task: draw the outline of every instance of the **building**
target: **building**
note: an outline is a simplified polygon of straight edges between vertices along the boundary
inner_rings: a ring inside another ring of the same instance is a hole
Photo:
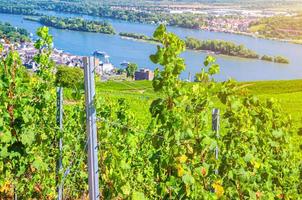
[[[3,51],[2,54],[5,55],[9,52],[12,47],[19,53],[21,59],[23,64],[29,69],[36,71],[38,67],[34,61],[34,56],[38,54],[38,50],[35,47],[34,43],[32,42],[24,42],[20,44],[16,43],[12,44],[7,43],[4,39],[0,39],[0,45],[1,43],[3,47]],[[50,57],[57,65],[64,65],[72,67],[79,66],[83,65],[82,64],[82,57],[63,52],[62,50],[54,49]]]
[[[139,71],[135,72],[135,80],[153,80],[154,76],[154,72],[148,69],[140,69]]]
[[[111,73],[114,68],[114,67],[111,62],[110,64],[109,55],[104,52],[99,51],[95,51],[93,54],[93,56],[99,60],[99,63],[96,70],[96,73],[101,74],[99,75],[107,74]]]

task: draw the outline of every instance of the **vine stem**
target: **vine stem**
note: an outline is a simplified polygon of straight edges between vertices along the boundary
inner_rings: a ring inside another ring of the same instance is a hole
[[[243,197],[242,191],[241,193],[240,181],[238,181],[236,185],[238,186],[236,187],[239,195],[239,199],[241,200],[245,199]]]
[[[7,110],[9,114],[10,118],[10,120],[11,134],[16,137],[16,138],[18,142],[17,134],[16,136],[16,131],[14,127],[15,123],[14,112],[14,106],[13,101],[15,97],[14,90],[15,92],[16,82],[15,84],[16,68],[16,63],[15,60],[10,71],[6,68],[7,69],[7,73],[10,73],[10,76],[12,81],[9,85],[8,92],[8,97],[10,100],[9,104],[7,106]],[[12,50],[13,52],[13,48],[12,46]]]
[[[204,177],[202,178],[204,190],[206,190],[206,186],[205,182]]]

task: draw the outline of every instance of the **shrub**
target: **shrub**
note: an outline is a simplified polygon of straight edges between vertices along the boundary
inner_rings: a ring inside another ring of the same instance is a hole
[[[57,66],[56,79],[56,85],[62,87],[74,89],[76,88],[78,89],[82,89],[84,86],[84,74],[82,69],[77,67],[71,67],[63,66],[59,66],[58,68]]]

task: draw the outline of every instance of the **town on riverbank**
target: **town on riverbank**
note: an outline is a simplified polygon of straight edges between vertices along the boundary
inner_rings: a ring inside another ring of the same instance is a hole
[[[300,46],[281,42],[242,36],[241,35],[198,30],[193,27],[186,26],[189,22],[198,18],[199,14],[195,13],[185,12],[181,13],[165,12],[166,15],[159,14],[152,22],[148,13],[136,12],[140,7],[135,10],[126,10],[122,11],[112,5],[108,5],[104,7],[96,5],[94,12],[89,5],[84,8],[82,4],[71,1],[67,3],[58,4],[51,1],[53,7],[47,7],[48,4],[44,2],[38,5],[34,3],[26,9],[19,9],[21,3],[16,3],[12,9],[5,10],[5,5],[2,12],[9,13],[14,13],[17,15],[12,15],[0,14],[3,20],[12,23],[14,27],[21,27],[27,29],[30,33],[34,33],[36,28],[46,24],[57,38],[55,42],[57,47],[67,52],[70,52],[76,55],[89,55],[96,50],[100,50],[108,53],[115,66],[119,66],[124,61],[130,61],[136,63],[140,66],[147,67],[153,70],[158,67],[148,61],[148,55],[157,41],[152,41],[152,32],[155,28],[155,25],[148,25],[145,23],[152,23],[157,24],[165,21],[169,25],[168,29],[180,36],[184,41],[186,38],[195,39],[194,45],[186,44],[188,50],[182,55],[188,60],[187,65],[187,71],[181,75],[183,79],[187,78],[189,73],[194,74],[198,72],[199,67],[202,58],[209,54],[217,55],[220,64],[224,66],[222,73],[218,75],[219,80],[225,80],[226,77],[233,77],[239,80],[261,80],[295,78],[299,78],[300,72],[296,71],[299,67],[301,62],[294,52],[299,52]],[[147,41],[151,44],[139,42],[136,38],[132,38],[123,36],[118,36],[123,32],[144,35],[149,37]],[[107,22],[100,25],[107,25],[112,25],[115,33],[103,34],[98,27],[98,22]],[[283,15],[282,20],[286,17],[294,17],[276,9],[270,13],[266,11],[267,16],[261,17],[272,18],[268,15],[273,13]],[[29,15],[37,19],[43,18],[47,19],[45,22],[40,20],[36,21],[23,20]],[[222,15],[217,17],[221,17],[231,13],[226,11],[232,7],[226,7]],[[66,6],[73,5],[70,10],[65,11],[62,5]],[[239,8],[242,10],[253,10],[257,7],[250,9],[245,8]],[[276,45],[282,45],[283,49],[275,48]],[[128,16],[128,19],[123,19],[124,16]],[[264,69],[267,73],[261,73]],[[258,10],[264,10],[259,7]],[[163,20],[156,20],[159,18]],[[206,18],[199,18],[203,20]]]
[[[271,3],[259,1],[248,1],[243,4],[229,3],[214,4],[202,3],[195,3],[189,4],[181,2],[172,2],[169,5],[164,2],[153,2],[151,1],[146,4],[140,2],[132,3],[130,2],[121,4],[118,2],[96,2],[88,4],[84,2],[78,1],[58,2],[54,1],[46,2],[48,1],[39,2],[31,0],[23,0],[19,1],[13,0],[8,3],[4,0],[0,0],[0,13],[19,14],[30,16],[34,16],[37,18],[26,18],[37,20],[43,24],[55,26],[57,28],[66,28],[87,31],[100,32],[110,34],[114,33],[111,26],[104,24],[86,22],[87,25],[69,27],[70,22],[60,19],[44,16],[45,11],[51,11],[102,17],[104,18],[121,20],[130,22],[154,24],[163,24],[186,28],[245,35],[249,36],[289,42],[298,44],[302,42],[301,34],[302,32],[301,16],[302,7],[301,3],[286,1],[280,2],[275,6],[270,0]],[[80,18],[71,23],[78,23]]]
[[[138,69],[137,65],[129,62],[125,62],[121,63],[119,67],[115,67],[109,60],[109,56],[106,52],[96,51],[93,54],[94,58],[97,60],[95,68],[95,73],[99,76],[101,81],[116,80],[153,80],[154,74],[152,70],[145,68]],[[34,42],[30,41],[26,41],[18,43],[8,43],[3,37],[0,41],[0,46],[2,46],[2,54],[9,52],[13,47],[15,51],[17,51],[21,59],[23,65],[29,70],[35,72],[39,69],[34,60],[34,56],[37,55],[38,51],[34,46]],[[54,48],[50,57],[56,64],[56,66],[73,67],[83,68],[82,56],[74,55],[70,54],[58,49]]]
[[[14,48],[19,54],[24,66],[36,72],[37,68],[35,61],[34,62],[34,57],[38,52],[34,45],[34,42],[27,42],[8,44],[4,39],[0,39],[0,44],[2,45],[4,52],[8,52],[12,47],[12,44]],[[73,67],[78,67],[82,66],[82,57],[80,56],[70,54],[58,49],[54,48],[52,54],[51,53],[51,58],[57,65],[61,65]]]

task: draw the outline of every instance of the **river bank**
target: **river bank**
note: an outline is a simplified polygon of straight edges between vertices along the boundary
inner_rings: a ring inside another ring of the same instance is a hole
[[[221,81],[232,78],[242,81],[269,80],[299,79],[302,78],[302,58],[300,55],[302,51],[302,46],[293,44],[261,39],[239,35],[195,30],[173,27],[168,26],[168,31],[173,32],[181,38],[192,37],[202,40],[206,39],[213,40],[217,39],[222,40],[231,41],[238,44],[243,44],[248,48],[253,50],[261,54],[265,54],[268,52],[273,55],[283,55],[288,58],[291,62],[287,65],[253,59],[242,59],[237,57],[233,57],[220,55],[215,55],[217,62],[221,67],[221,73],[215,76],[215,79]],[[112,35],[50,28],[50,33],[53,35],[55,48],[61,49],[74,55],[89,56],[96,50],[100,50],[106,52],[110,57],[110,62],[115,66],[119,66],[124,61],[136,63],[141,68],[147,68],[154,70],[157,66],[150,62],[149,56],[156,51],[156,46],[154,43],[142,42],[126,39],[126,40],[117,35]],[[113,20],[83,15],[75,15],[52,12],[44,14],[60,17],[82,17],[89,20],[97,20],[101,21],[106,20],[111,24],[117,32],[134,32],[146,35],[151,37],[156,27],[155,25],[151,25],[126,22],[119,20]],[[187,50],[181,55],[185,60],[187,66],[186,70],[181,75],[181,79],[187,79],[190,73],[193,77],[195,73],[199,73],[204,59],[208,54],[205,52]],[[36,22],[23,20],[23,16],[19,15],[14,15],[0,14],[1,21],[10,23],[15,27],[25,28],[30,33],[35,33],[40,24]]]
[[[211,30],[208,28],[199,28],[198,30],[208,31],[213,32],[220,33],[224,33],[240,35],[247,36],[249,37],[262,39],[275,41],[289,43],[293,44],[297,44],[302,45],[302,40],[292,40],[276,38],[267,37],[257,34],[250,32],[239,32],[235,31],[221,30]]]
[[[266,37],[252,32],[248,32],[236,31],[224,29],[214,29],[210,27],[196,27],[192,28],[188,27],[184,27],[177,25],[167,25],[166,23],[167,26],[184,29],[200,31],[204,31],[216,33],[235,34],[233,35],[247,36],[252,38],[269,40],[274,41],[288,43],[293,44],[297,44],[302,45],[302,40],[289,40],[277,38]],[[146,22],[132,21],[131,22],[120,19],[118,19],[111,17],[100,17],[96,15],[78,14],[71,12],[65,12],[63,11],[59,13],[62,15],[69,15],[86,17],[88,16],[91,18],[102,18],[107,20],[120,21],[122,22],[135,24],[148,25],[157,26],[161,24],[161,23]],[[58,14],[58,12],[53,10],[37,10],[38,13],[42,14],[47,14],[54,13]]]
[[[242,58],[251,59],[257,59],[264,60],[270,62],[280,63],[285,64],[289,64],[289,60],[283,56],[274,56],[262,55],[262,56],[255,52],[247,48],[243,45],[238,45],[232,42],[220,40],[199,40],[195,38],[188,37],[184,41],[188,50],[202,51],[208,54],[222,55]],[[158,44],[158,42],[155,38],[147,36],[142,34],[122,32],[118,34],[124,39],[133,39],[137,41],[141,41]]]
[[[24,20],[34,21],[46,26],[52,27],[60,29],[71,30],[76,31],[93,32],[97,33],[110,34],[114,35],[115,31],[112,26],[108,22],[104,21],[103,22],[87,20],[80,18],[63,18],[51,16],[43,16],[38,18],[36,17],[30,17],[26,16],[28,17],[23,17]]]

